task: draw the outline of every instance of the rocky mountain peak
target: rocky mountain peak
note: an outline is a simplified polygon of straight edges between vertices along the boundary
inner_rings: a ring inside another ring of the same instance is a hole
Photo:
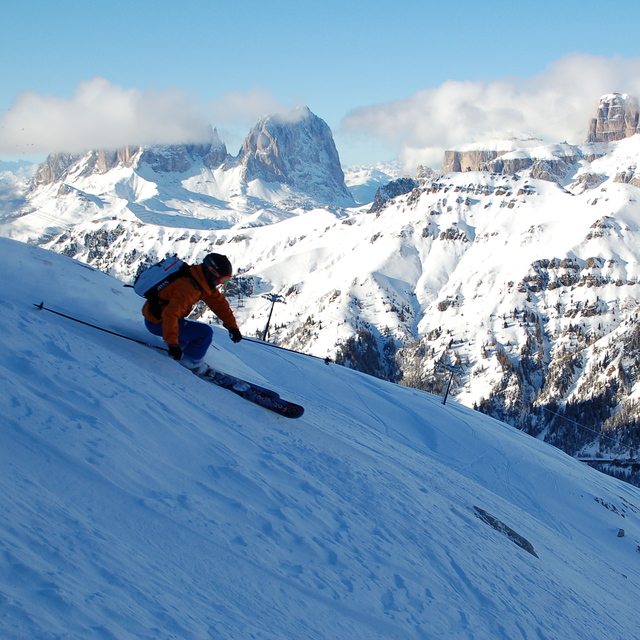
[[[259,120],[247,136],[237,158],[232,157],[214,129],[207,143],[164,145],[145,147],[127,147],[117,150],[92,150],[80,155],[52,153],[39,168],[31,183],[32,189],[58,182],[69,182],[96,174],[105,174],[118,167],[126,167],[138,172],[145,167],[157,174],[185,174],[193,168],[224,169],[239,167],[238,177],[245,186],[255,180],[284,186],[291,191],[291,202],[303,206],[307,202],[313,205],[355,206],[355,202],[346,185],[337,150],[329,126],[306,107],[300,107],[288,113],[266,116]]]
[[[640,132],[639,117],[640,111],[637,99],[626,94],[614,93],[601,96],[597,109],[596,117],[591,120],[587,142],[607,142],[621,140]]]
[[[229,157],[226,147],[214,128],[211,133],[209,142],[198,144],[161,145],[146,147],[125,147],[115,150],[91,150],[83,154],[51,153],[40,166],[32,181],[33,186],[46,185],[65,180],[71,171],[79,178],[95,174],[103,174],[117,167],[137,167],[141,164],[148,164],[156,173],[185,172],[195,163],[202,162],[208,167],[217,167],[224,163]]]
[[[353,206],[355,203],[345,184],[344,176],[331,130],[327,124],[306,107],[299,107],[286,114],[269,115],[260,119],[245,138],[238,160],[243,168],[244,179],[248,182],[259,179],[267,183],[278,183],[311,195],[320,202]]]
[[[211,133],[211,141],[203,144],[180,144],[165,146],[156,146],[143,149],[140,159],[140,163],[146,163],[157,173],[183,173],[189,170],[193,164],[201,161],[206,167],[216,168],[221,165],[230,157],[225,144],[221,141],[215,129]]]
[[[79,160],[80,156],[71,154],[61,153],[52,153],[41,163],[32,179],[33,186],[47,185],[62,179],[73,164]]]

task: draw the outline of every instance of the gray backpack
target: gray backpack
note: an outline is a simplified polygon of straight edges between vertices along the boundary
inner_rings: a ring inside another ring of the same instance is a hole
[[[143,271],[138,275],[134,283],[133,288],[136,293],[142,297],[149,299],[154,297],[166,286],[178,278],[181,277],[189,276],[191,267],[185,262],[176,256],[166,258]]]

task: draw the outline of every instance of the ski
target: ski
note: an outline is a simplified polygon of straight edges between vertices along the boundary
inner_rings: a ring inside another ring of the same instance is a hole
[[[205,372],[197,375],[202,379],[213,383],[220,387],[227,389],[233,392],[246,400],[280,415],[284,417],[295,419],[301,417],[304,412],[304,407],[282,399],[278,393],[274,391],[249,382],[222,372],[217,371],[213,369],[210,369]]]
[[[231,391],[251,402],[287,418],[300,418],[304,412],[304,407],[282,399],[277,392],[215,370],[210,369],[199,376],[199,377]],[[74,317],[51,309],[44,306],[44,302],[33,305],[40,310],[44,310],[97,330],[140,344],[149,348],[157,349],[166,352],[166,348],[148,343],[129,336],[114,332],[94,324],[89,323]]]

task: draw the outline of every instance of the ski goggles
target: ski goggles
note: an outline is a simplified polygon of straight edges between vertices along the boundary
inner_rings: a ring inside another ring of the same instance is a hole
[[[205,268],[212,277],[214,281],[218,283],[223,285],[229,282],[233,277],[230,275],[221,276],[216,269],[210,266]]]

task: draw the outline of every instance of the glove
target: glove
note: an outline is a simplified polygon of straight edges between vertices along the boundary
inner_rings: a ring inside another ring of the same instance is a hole
[[[229,331],[230,339],[235,343],[239,343],[242,339],[242,335],[238,328],[231,328],[233,329],[229,329]]]
[[[176,344],[171,344],[173,345],[169,345],[168,350],[170,357],[171,357],[176,360],[180,360],[181,359],[183,354],[182,350],[180,346]]]

